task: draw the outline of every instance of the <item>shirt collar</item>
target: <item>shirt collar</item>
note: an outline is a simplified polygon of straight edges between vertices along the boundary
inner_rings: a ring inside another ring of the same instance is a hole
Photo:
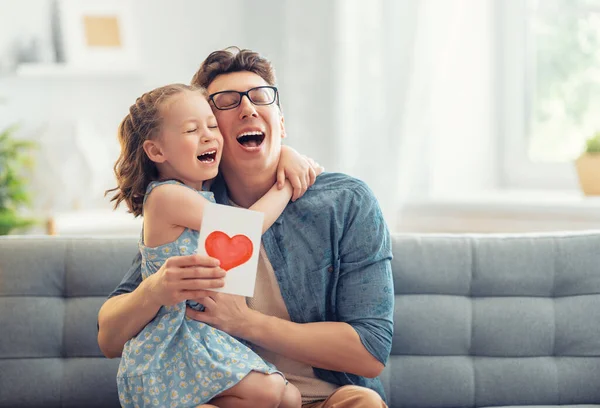
[[[216,202],[220,204],[229,205],[236,207],[241,207],[238,205],[229,198],[225,181],[221,174],[219,173],[212,184],[211,189],[214,194]],[[282,224],[283,218],[281,214],[274,223],[278,225]]]

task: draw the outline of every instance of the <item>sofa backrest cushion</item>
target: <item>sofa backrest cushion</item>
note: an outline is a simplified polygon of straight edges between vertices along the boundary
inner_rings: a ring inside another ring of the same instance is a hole
[[[393,235],[393,266],[395,285],[395,329],[391,357],[383,377],[391,406],[429,407],[584,404],[600,402],[600,233],[502,236],[494,235]]]
[[[0,242],[0,355],[0,405],[8,407],[120,407],[116,391],[116,372],[119,361],[105,359],[97,345],[97,312],[109,293],[113,290],[129,267],[136,253],[136,238],[97,239],[89,238],[5,237]]]

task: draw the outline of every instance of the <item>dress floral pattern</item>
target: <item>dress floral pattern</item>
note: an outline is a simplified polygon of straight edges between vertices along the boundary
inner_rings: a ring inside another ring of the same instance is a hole
[[[125,344],[120,363],[117,378],[119,397],[122,407],[193,407],[208,402],[217,395],[241,381],[252,370],[268,374],[279,373],[270,363],[263,360],[242,342],[224,332],[203,323],[185,317],[186,301],[179,304],[161,308],[155,318],[145,326],[141,332]],[[177,240],[154,248],[146,247],[143,242],[143,233],[139,245],[142,256],[142,275],[144,279],[156,272],[169,257],[177,255],[188,255],[196,252],[199,232],[186,228]],[[176,181],[150,182],[146,192],[146,198],[156,186],[167,183],[180,183]],[[213,193],[205,191],[197,192],[214,203]]]

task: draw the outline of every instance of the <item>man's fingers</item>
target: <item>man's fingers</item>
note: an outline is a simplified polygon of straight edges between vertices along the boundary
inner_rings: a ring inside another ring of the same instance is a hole
[[[194,320],[212,325],[212,319],[210,315],[208,313],[204,312],[197,311],[193,309],[188,306],[186,309],[186,316]]]
[[[200,300],[199,303],[201,303],[208,309],[210,309],[217,305],[216,304],[216,303],[211,296],[204,297],[201,302]],[[217,292],[212,292],[215,293]]]

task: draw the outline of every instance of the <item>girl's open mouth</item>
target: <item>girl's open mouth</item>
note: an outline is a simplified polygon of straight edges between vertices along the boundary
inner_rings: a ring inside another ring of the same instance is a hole
[[[216,157],[217,151],[213,149],[203,153],[197,156],[197,159],[203,163],[212,163],[215,161]]]

